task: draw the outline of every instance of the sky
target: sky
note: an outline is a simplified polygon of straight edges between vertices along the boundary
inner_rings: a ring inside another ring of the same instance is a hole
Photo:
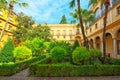
[[[45,24],[43,23],[52,24],[59,24],[61,19],[62,15],[65,15],[68,23],[70,23],[70,22],[72,19],[71,15],[70,17],[70,12],[71,12],[74,10],[69,8],[69,2],[72,0],[22,0],[22,1],[27,3],[30,5],[27,7],[20,7],[17,5],[14,6],[14,10],[17,14],[21,12],[23,12],[25,15],[30,16],[34,19],[32,20],[35,20],[37,24]],[[88,9],[88,1],[90,0],[81,0],[81,7],[85,9]]]

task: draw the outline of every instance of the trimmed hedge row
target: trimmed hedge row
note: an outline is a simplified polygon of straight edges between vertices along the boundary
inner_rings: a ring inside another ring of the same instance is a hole
[[[45,76],[50,77],[54,77],[52,76],[59,77],[65,77],[63,76],[67,77],[82,76],[107,76],[120,75],[120,65],[78,65],[80,66],[68,64],[64,63],[66,64],[41,64],[31,65],[29,71],[30,69],[30,75],[32,76],[47,77]]]
[[[44,54],[43,56],[35,58],[33,58],[23,61],[9,64],[5,63],[1,65],[0,66],[0,76],[9,76],[21,71],[22,70],[28,67],[33,63],[42,59],[46,57]]]

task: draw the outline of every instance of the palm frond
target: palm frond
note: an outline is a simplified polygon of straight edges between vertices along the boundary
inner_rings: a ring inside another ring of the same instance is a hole
[[[73,0],[69,3],[69,7],[72,8],[75,6],[75,0]]]

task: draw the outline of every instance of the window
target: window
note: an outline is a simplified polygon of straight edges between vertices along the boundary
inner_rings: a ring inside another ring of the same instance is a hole
[[[54,30],[51,30],[51,34],[54,35]]]
[[[69,30],[69,36],[71,40],[72,38],[72,30]]]
[[[95,20],[97,20],[100,16],[100,8],[97,8],[95,11]]]
[[[66,38],[66,30],[63,30],[63,37]]]
[[[117,46],[118,54],[120,54],[120,40],[117,40],[117,44],[118,42]]]
[[[4,15],[3,14],[3,13],[0,9],[0,16]]]
[[[9,25],[8,30],[11,30],[12,28],[12,26],[10,26]]]
[[[11,21],[13,21],[13,18],[11,17],[8,19]]]
[[[117,15],[119,15],[120,13],[120,6],[118,7],[117,8]]]
[[[92,29],[90,27],[90,32],[92,32]]]
[[[60,30],[57,30],[57,38],[61,37],[60,36]]]
[[[95,29],[99,28],[98,27],[97,22],[95,25]]]
[[[0,20],[0,27],[2,27],[2,22]]]

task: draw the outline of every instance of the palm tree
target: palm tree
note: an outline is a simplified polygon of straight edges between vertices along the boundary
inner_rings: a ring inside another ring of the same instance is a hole
[[[81,13],[83,22],[85,25],[86,27],[87,25],[88,22],[93,22],[94,20],[94,12],[90,10],[82,9],[81,7]],[[74,13],[70,13],[70,15],[75,19],[70,21],[72,22],[70,23],[74,23],[78,22],[79,18],[78,14],[78,10],[76,9],[75,8]],[[76,27],[79,29],[79,26]]]
[[[80,4],[80,0],[77,0],[78,12],[79,20],[79,22],[81,27],[82,35],[84,40],[84,44],[88,49],[88,46],[89,48],[88,43],[84,30],[83,22],[81,12]],[[70,5],[70,8],[73,8],[75,6],[75,2],[76,0],[72,0],[69,5]]]
[[[104,61],[105,63],[106,55],[106,28],[107,20],[108,8],[110,4],[110,1],[108,0],[99,0],[101,3],[102,6],[104,3],[105,7],[105,13],[104,22],[103,35],[103,53]],[[89,3],[89,5],[93,5],[97,3],[99,1],[97,0],[90,0]]]
[[[9,5],[8,9],[8,13],[7,17],[6,22],[1,32],[0,37],[0,41],[1,41],[5,30],[9,21],[10,16],[12,12],[14,5],[14,4],[18,4],[17,3],[21,6],[27,6],[29,4],[25,3],[19,3],[20,0],[0,0],[0,9],[3,8],[7,8],[8,3]]]

